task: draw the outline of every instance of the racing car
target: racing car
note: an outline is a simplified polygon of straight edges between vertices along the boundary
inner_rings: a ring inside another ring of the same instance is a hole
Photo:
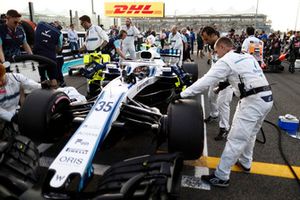
[[[118,75],[106,84],[95,97],[85,102],[75,103],[63,92],[51,90],[37,90],[28,95],[19,113],[19,128],[21,135],[17,135],[10,143],[10,153],[4,154],[1,166],[9,176],[0,173],[0,179],[6,181],[1,187],[0,194],[6,193],[8,198],[33,199],[53,198],[58,199],[152,199],[170,198],[182,163],[182,159],[198,159],[202,154],[204,137],[202,108],[195,99],[186,99],[175,102],[170,102],[173,95],[197,79],[198,73],[197,65],[189,64],[179,68],[173,60],[180,58],[180,52],[173,50],[161,50],[158,54],[157,50],[150,49],[138,53],[138,59],[133,61],[124,61],[121,66],[104,66],[102,70],[107,74],[113,73]],[[112,166],[99,176],[95,172],[95,165],[94,161],[110,138],[116,138],[127,129],[134,129],[138,135],[147,130],[152,132],[155,136],[158,148],[161,144],[167,143],[167,153],[163,154],[142,156],[123,161]],[[65,142],[46,168],[40,169],[42,155],[34,144],[48,143],[55,144],[61,140]],[[20,56],[14,59],[21,61],[30,58]],[[18,173],[13,173],[7,169],[13,169]],[[35,60],[35,56],[31,56],[30,59]],[[51,61],[43,60],[51,65]]]

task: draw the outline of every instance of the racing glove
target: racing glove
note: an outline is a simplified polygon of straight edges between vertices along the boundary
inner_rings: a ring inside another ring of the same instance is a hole
[[[177,94],[176,94],[172,97],[171,102],[174,103],[176,102],[174,101],[181,99],[182,97],[181,98],[180,93],[179,93]]]

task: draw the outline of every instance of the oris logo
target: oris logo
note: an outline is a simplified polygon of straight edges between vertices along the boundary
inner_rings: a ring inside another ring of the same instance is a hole
[[[115,5],[114,8],[113,14],[153,14],[154,11],[153,10],[149,10],[151,9],[151,5],[133,5],[129,6],[125,5]]]
[[[59,161],[62,163],[68,164],[72,164],[81,165],[83,161],[83,159],[81,158],[70,157],[66,156],[61,156],[63,157],[59,158]]]

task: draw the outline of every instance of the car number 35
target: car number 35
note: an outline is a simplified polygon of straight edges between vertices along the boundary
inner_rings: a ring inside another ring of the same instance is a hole
[[[97,111],[101,111],[108,112],[112,109],[112,106],[113,102],[100,101],[96,106],[95,110]]]

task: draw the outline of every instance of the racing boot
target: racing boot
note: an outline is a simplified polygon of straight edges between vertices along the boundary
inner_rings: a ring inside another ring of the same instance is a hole
[[[229,131],[224,128],[220,128],[219,134],[214,138],[216,141],[219,141],[227,138]]]

